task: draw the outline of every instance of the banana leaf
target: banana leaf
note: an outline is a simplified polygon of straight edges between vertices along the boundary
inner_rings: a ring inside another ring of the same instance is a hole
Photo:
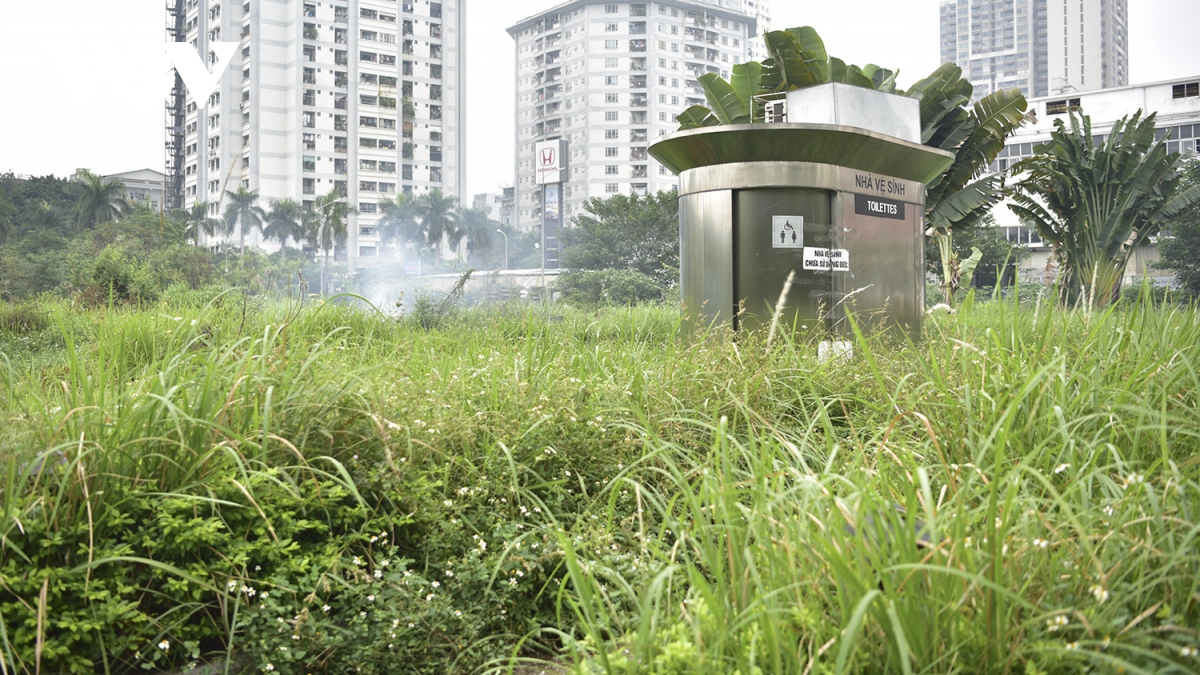
[[[747,124],[751,122],[751,108],[730,83],[714,73],[706,73],[697,79],[704,90],[710,109],[721,124]]]
[[[722,122],[707,108],[700,105],[695,105],[690,107],[675,117],[680,124],[680,130],[692,129],[713,126],[719,126]]]

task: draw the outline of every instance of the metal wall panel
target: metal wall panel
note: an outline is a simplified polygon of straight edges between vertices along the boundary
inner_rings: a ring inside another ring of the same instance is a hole
[[[924,268],[924,207],[909,204],[903,220],[856,213],[856,194],[840,192],[838,214],[841,225],[835,232],[836,246],[849,251],[852,268],[849,273],[833,274],[834,301],[852,308],[856,320],[864,330],[877,330],[891,326],[899,326],[915,338],[920,336],[925,301]],[[831,318],[836,332],[847,335],[852,332],[841,306],[836,306]]]
[[[729,190],[717,190],[680,197],[680,266],[682,299],[686,335],[712,327],[731,327],[735,310],[733,259],[732,252],[733,192]]]
[[[829,305],[830,273],[826,271],[806,271],[803,267],[804,248],[776,248],[773,238],[772,220],[774,216],[803,216],[803,246],[827,249],[830,243],[832,192],[816,189],[781,189],[740,190],[735,193],[734,260],[734,296],[736,301],[745,302],[739,328],[750,331],[765,329],[769,326],[785,282],[791,272],[796,273],[792,288],[786,298],[780,320],[784,327],[816,326],[822,307]]]

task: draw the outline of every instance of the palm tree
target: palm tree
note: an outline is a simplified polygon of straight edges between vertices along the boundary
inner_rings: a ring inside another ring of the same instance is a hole
[[[117,219],[126,213],[128,206],[125,196],[126,187],[122,182],[103,178],[86,170],[80,170],[75,183],[78,196],[76,205],[75,220],[80,230],[89,229],[99,223]]]
[[[276,240],[280,242],[282,256],[286,257],[287,245],[288,241],[293,240],[299,242],[304,239],[305,233],[302,223],[305,213],[302,205],[291,198],[280,200],[271,200],[270,209],[266,215],[265,220],[266,224],[263,230],[264,237],[269,240]]]
[[[226,207],[224,216],[226,225],[226,235],[231,234],[234,227],[238,226],[239,238],[239,247],[244,261],[246,230],[261,229],[266,216],[264,210],[255,204],[259,200],[258,191],[240,187],[236,192],[226,192],[230,199],[230,204]]]
[[[184,239],[198,244],[201,236],[213,237],[217,232],[220,221],[209,216],[209,206],[208,202],[198,201],[189,209],[181,208],[171,211],[171,217],[184,226]]]
[[[425,239],[423,228],[417,218],[416,200],[410,200],[403,194],[398,196],[395,200],[385,199],[378,203],[379,211],[382,215],[377,226],[383,243],[388,244],[393,243],[402,244],[409,241],[416,241]]]
[[[492,234],[499,224],[489,218],[487,210],[482,208],[460,208],[456,216],[457,226],[450,239],[451,246],[456,250],[461,242],[465,239],[465,244],[468,254],[472,254],[490,249],[492,241]]]
[[[57,231],[62,232],[68,228],[64,226],[64,222],[58,211],[46,200],[41,200],[25,213],[21,229],[27,232]]]
[[[354,211],[342,199],[340,191],[336,187],[327,194],[318,197],[314,205],[313,218],[309,219],[306,237],[311,245],[324,253],[324,262],[322,270],[322,295],[327,292],[329,257],[332,250],[346,241],[348,235],[346,219]]]
[[[443,257],[443,239],[454,235],[456,227],[458,200],[454,197],[445,194],[439,189],[434,189],[429,193],[421,196],[414,200],[414,207],[422,222],[427,244],[438,251],[438,261]]]
[[[1017,192],[1010,207],[1027,226],[1035,226],[1044,241],[1049,242],[1066,275],[1061,297],[1067,304],[1084,300],[1102,307],[1117,299],[1130,255],[1159,230],[1168,219],[1200,201],[1200,185],[1185,188],[1182,183],[1180,154],[1167,152],[1164,142],[1156,140],[1155,113],[1143,118],[1140,111],[1115,123],[1105,143],[1094,143],[1090,117],[1071,114],[1069,130],[1062,120],[1057,120],[1049,142],[1035,148],[1035,156],[1018,163],[1012,171],[1028,175],[1015,186]]]

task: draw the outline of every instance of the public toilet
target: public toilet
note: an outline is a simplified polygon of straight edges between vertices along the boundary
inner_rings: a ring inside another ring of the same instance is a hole
[[[716,126],[675,132],[650,145],[649,153],[679,176],[682,302],[689,330],[725,325],[736,330],[755,330],[769,326],[789,273],[796,272],[781,315],[780,326],[814,327],[822,320],[834,334],[848,334],[844,306],[866,327],[898,326],[917,337],[920,333],[925,300],[924,223],[925,185],[951,166],[953,154],[921,145],[919,100],[842,84],[827,84],[789,92],[784,100],[767,102],[768,123]]]

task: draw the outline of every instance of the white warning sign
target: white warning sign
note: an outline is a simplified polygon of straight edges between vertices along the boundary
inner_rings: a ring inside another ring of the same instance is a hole
[[[772,216],[772,248],[803,248],[803,228],[804,220],[803,216]]]
[[[836,272],[850,272],[850,259],[849,252],[843,249],[832,249],[805,247],[803,254],[803,269],[807,271],[817,271],[830,270]]]

